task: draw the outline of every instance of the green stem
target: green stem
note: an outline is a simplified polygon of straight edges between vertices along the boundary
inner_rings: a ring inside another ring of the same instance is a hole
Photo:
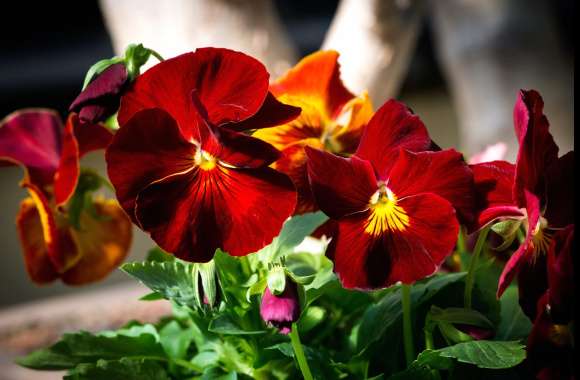
[[[300,341],[297,324],[293,323],[291,328],[290,337],[294,352],[302,375],[305,380],[314,380],[304,353],[302,345]]]
[[[475,279],[475,274],[478,260],[482,250],[485,244],[489,230],[489,226],[480,231],[474,250],[472,254],[470,262],[466,279],[465,287],[464,300],[464,307],[467,309],[471,309],[472,303],[472,293],[474,285]]]
[[[401,301],[402,301],[403,317],[403,328],[404,348],[406,361],[408,366],[412,363],[415,358],[414,350],[413,337],[412,325],[411,320],[411,285],[405,284],[401,285],[402,296]]]
[[[164,59],[159,53],[152,49],[149,49],[150,53],[161,62],[165,61],[164,60]]]

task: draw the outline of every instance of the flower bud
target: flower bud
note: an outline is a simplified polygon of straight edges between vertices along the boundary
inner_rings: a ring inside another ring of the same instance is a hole
[[[69,111],[78,113],[81,120],[85,122],[93,123],[103,121],[116,112],[119,106],[121,96],[128,78],[128,72],[124,63],[116,63],[109,66],[92,81],[86,87],[77,97],[69,107]]]
[[[290,333],[292,324],[297,321],[300,315],[300,302],[298,296],[297,284],[287,278],[283,292],[278,295],[273,294],[268,287],[264,290],[260,310],[260,314],[262,318],[267,324],[278,328],[280,333],[285,334]]]

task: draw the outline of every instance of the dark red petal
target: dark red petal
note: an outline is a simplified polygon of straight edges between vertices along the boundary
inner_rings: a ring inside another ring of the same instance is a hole
[[[244,131],[267,128],[288,123],[298,117],[301,112],[301,108],[282,103],[276,99],[272,93],[268,92],[263,104],[256,114],[240,122],[234,123],[226,123],[223,127],[240,132]]]
[[[546,208],[544,216],[547,220],[550,227],[559,228],[563,228],[570,224],[574,223],[574,207],[571,207],[574,201],[575,195],[574,189],[575,185],[574,180],[574,152],[572,151],[561,157],[548,168],[546,175],[547,189]]]
[[[540,216],[540,200],[536,195],[524,189],[526,197],[526,206],[528,222],[529,227],[524,241],[516,251],[512,255],[506,264],[500,276],[498,284],[497,297],[500,297],[514,279],[522,263],[526,260],[532,259],[530,256],[532,247],[533,237],[535,227],[538,223]]]
[[[387,185],[399,198],[422,193],[434,193],[444,198],[451,203],[458,213],[458,217],[463,224],[469,225],[474,219],[474,191],[473,174],[463,159],[462,155],[453,149],[436,152],[421,152],[417,153],[401,150],[387,178]]]
[[[331,242],[328,251],[329,256],[333,257],[336,272],[345,288],[371,289],[384,288],[397,282],[412,283],[433,274],[453,250],[459,229],[454,210],[449,202],[434,194],[423,194],[400,199],[398,204],[409,216],[409,226],[403,231],[387,231],[379,236],[373,236],[365,231],[369,211],[341,219],[338,224],[338,231]]]
[[[108,275],[120,265],[128,253],[132,238],[132,223],[116,202],[112,200],[97,200],[93,203],[95,215],[83,213],[80,220],[81,230],[70,230],[78,244],[78,248],[81,253],[79,261],[71,268],[65,272],[61,276],[63,282],[70,285],[80,285],[99,281]]]
[[[509,162],[503,161],[493,161],[470,165],[474,178],[476,202],[476,224],[475,229],[479,229],[491,222],[497,219],[504,218],[521,217],[523,214],[512,199],[512,191],[515,174],[515,166]]]
[[[566,228],[555,233],[548,254],[548,301],[551,308],[551,317],[555,323],[566,324],[571,320],[573,311],[574,299],[574,264],[573,260],[574,244],[574,225],[571,225]]]
[[[307,163],[309,179],[316,202],[322,211],[330,217],[336,219],[367,209],[372,195],[378,190],[377,181],[370,163],[354,156],[350,158],[339,157],[327,152],[314,149],[307,146],[305,150],[308,158]]]
[[[58,274],[55,269],[49,257],[47,246],[44,239],[43,232],[43,228],[39,214],[35,204],[31,198],[27,198],[21,204],[19,213],[16,220],[16,224],[23,252],[26,269],[29,276],[32,281],[37,284],[42,284],[49,283],[58,278]]]
[[[296,144],[288,147],[282,151],[282,156],[275,164],[275,168],[289,176],[295,185],[298,195],[298,199],[295,214],[300,214],[317,211],[319,208],[316,203],[310,186],[307,167],[307,158],[303,144]]]
[[[298,98],[311,99],[315,99],[320,102],[321,109],[329,118],[333,118],[340,112],[342,108],[354,95],[347,90],[340,79],[340,66],[338,62],[338,52],[334,51],[318,51],[304,58],[284,75],[271,85],[270,89],[275,96],[279,96],[283,94],[288,94]]]
[[[385,178],[393,164],[400,148],[415,152],[428,150],[431,145],[431,140],[424,125],[418,116],[413,115],[411,111],[403,104],[394,100],[389,100],[377,111],[369,122],[364,131],[359,145],[355,154],[359,157],[364,159],[370,161],[380,177]]]
[[[196,167],[185,173],[170,176],[152,184],[139,193],[136,203],[136,216],[141,225],[163,249],[183,259],[198,262],[208,261],[212,258],[216,249],[220,248],[235,256],[245,255],[256,251],[268,244],[279,232],[284,221],[291,215],[296,203],[296,193],[288,177],[269,168],[251,169],[229,169],[219,165],[210,170],[203,170]]]
[[[66,124],[62,141],[62,150],[58,168],[54,176],[54,194],[57,207],[62,205],[67,202],[74,193],[80,173],[80,165],[79,148],[78,143],[74,135],[73,119],[77,116],[72,114],[68,119]]]
[[[12,113],[0,122],[0,161],[6,160],[24,167],[29,177],[29,181],[39,186],[52,184],[54,174],[59,164],[61,148],[62,124],[61,120],[56,112],[44,109],[27,109]]]
[[[549,130],[549,123],[543,112],[543,101],[539,93],[533,90],[520,90],[514,109],[514,126],[520,145],[517,156],[515,181],[513,189],[513,197],[521,208],[525,206],[525,189],[539,196],[542,201],[545,195],[545,182],[544,177],[546,170],[558,159],[558,149]]]
[[[128,73],[124,63],[118,63],[110,66],[100,74],[78,95],[69,108],[69,111],[75,111],[80,113],[80,118],[84,121],[92,123],[103,119],[116,111],[114,105],[118,106],[120,94],[128,78]]]
[[[117,197],[122,207],[133,220],[135,200],[139,192],[151,183],[175,173],[182,172],[194,166],[195,146],[184,139],[174,119],[165,111],[158,109],[148,109],[136,113],[115,135],[106,152],[107,169],[110,180],[115,188]]]
[[[113,137],[113,133],[102,124],[85,123],[73,114],[68,119],[73,123],[74,135],[77,141],[79,148],[79,156],[82,157],[86,154],[93,151],[107,148]]]
[[[547,271],[547,256],[543,253],[538,255],[532,260],[523,260],[520,265],[517,275],[518,290],[519,296],[519,303],[523,312],[527,315],[530,320],[534,320],[536,316],[537,303],[546,291],[548,286]]]
[[[242,53],[220,48],[201,48],[192,53],[187,53],[159,63],[138,77],[122,98],[118,119],[122,126],[138,111],[145,108],[161,108],[168,112],[177,122],[186,138],[196,134],[189,129],[194,127],[195,116],[190,106],[192,90],[196,90],[212,124],[219,125],[225,123],[242,121],[257,113],[264,101],[268,92],[268,74],[264,66],[256,60]]]

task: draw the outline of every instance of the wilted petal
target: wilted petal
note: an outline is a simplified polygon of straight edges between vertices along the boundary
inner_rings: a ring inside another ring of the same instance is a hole
[[[514,124],[520,147],[517,155],[515,181],[513,191],[513,196],[518,206],[525,207],[525,190],[535,193],[542,201],[545,194],[545,171],[558,159],[558,148],[549,130],[549,123],[543,112],[544,103],[539,93],[533,90],[520,90],[514,109]]]
[[[23,166],[27,173],[28,181],[40,187],[52,183],[54,174],[58,167],[61,149],[62,123],[57,113],[46,109],[26,109],[12,113],[0,122],[0,161],[5,160]]]
[[[127,255],[129,250],[132,238],[132,223],[114,200],[94,200],[94,207],[95,215],[91,215],[87,212],[83,213],[80,223],[81,230],[71,230],[72,235],[77,243],[81,256],[78,262],[71,268],[62,274],[62,282],[71,285],[80,285],[95,282],[104,278],[119,266]]]
[[[355,156],[348,158],[341,157],[322,151],[306,147],[305,150],[308,157],[308,173],[312,190],[318,206],[327,215],[335,219],[368,209],[370,198],[378,189],[377,181],[370,163]]]
[[[338,224],[338,230],[330,244],[328,254],[333,257],[336,272],[344,287],[349,288],[370,289],[383,288],[400,281],[407,284],[412,283],[434,273],[452,251],[456,240],[459,227],[452,205],[444,199],[434,194],[422,194],[399,199],[398,204],[408,218],[406,226],[399,230],[387,230],[380,234],[375,235],[368,233],[368,227],[370,212],[355,215],[341,219]]]
[[[428,150],[431,145],[431,140],[425,127],[421,120],[416,116],[403,104],[394,100],[389,100],[377,111],[369,122],[363,133],[359,146],[355,154],[359,157],[370,161],[381,179],[387,176],[400,149],[416,152]]]
[[[136,216],[139,223],[163,249],[189,261],[202,262],[210,260],[217,248],[221,248],[232,255],[237,256],[245,255],[256,251],[268,244],[278,234],[283,223],[291,214],[296,204],[296,196],[294,188],[289,178],[269,168],[253,169],[236,169],[224,167],[219,164],[207,171],[197,167],[187,172],[170,176],[152,184],[139,193],[136,203]],[[271,202],[264,202],[265,198],[276,200]]]

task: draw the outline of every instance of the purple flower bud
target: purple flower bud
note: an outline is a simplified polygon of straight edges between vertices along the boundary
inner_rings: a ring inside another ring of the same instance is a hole
[[[484,328],[476,326],[463,324],[456,324],[455,326],[457,329],[470,336],[475,340],[482,340],[491,339],[495,335],[493,329]]]
[[[263,295],[260,310],[260,314],[262,318],[267,324],[278,328],[280,333],[285,334],[289,334],[291,330],[291,325],[298,320],[300,313],[300,303],[298,297],[297,285],[287,278],[285,290],[280,295],[273,295],[267,286]]]
[[[80,119],[85,122],[93,123],[103,121],[117,111],[122,93],[128,78],[128,73],[124,63],[118,63],[112,65],[107,68],[82,91],[73,102],[69,108],[70,112],[78,112]]]

